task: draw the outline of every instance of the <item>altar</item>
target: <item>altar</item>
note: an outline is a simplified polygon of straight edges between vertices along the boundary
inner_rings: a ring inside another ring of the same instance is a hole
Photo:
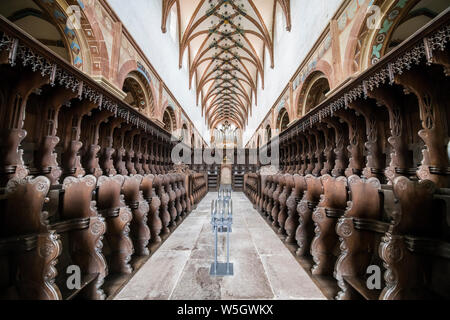
[[[230,159],[225,155],[223,159],[223,161],[220,168],[220,181],[219,185],[222,186],[231,186],[232,184],[232,160]]]
[[[226,163],[221,165],[220,178],[220,185],[223,186],[232,185],[232,165],[230,164],[226,164]]]

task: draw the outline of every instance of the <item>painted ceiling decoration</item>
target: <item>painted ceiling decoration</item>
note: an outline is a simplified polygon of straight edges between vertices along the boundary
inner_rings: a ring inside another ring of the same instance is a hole
[[[166,32],[168,22],[172,17],[175,11],[177,20],[179,47],[179,68],[183,66],[183,60],[187,58],[189,69],[189,87],[192,88],[194,83],[197,96],[197,102],[201,104],[203,114],[210,128],[213,129],[226,121],[233,123],[239,128],[244,129],[247,123],[253,103],[257,104],[257,98],[258,78],[262,81],[261,86],[264,90],[264,65],[267,59],[273,69],[274,65],[274,41],[277,13],[281,11],[285,18],[286,30],[290,31],[291,27],[290,10],[290,0],[163,0],[162,32]]]

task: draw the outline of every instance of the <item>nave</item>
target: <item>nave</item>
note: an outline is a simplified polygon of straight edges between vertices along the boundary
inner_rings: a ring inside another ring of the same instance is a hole
[[[224,300],[243,299],[247,300],[294,299],[303,300],[307,299],[322,300],[327,298],[310,278],[278,236],[255,209],[243,193],[233,193],[234,211],[232,232],[230,236],[231,261],[234,265],[235,276],[229,277],[211,277],[209,273],[211,264],[214,260],[214,237],[210,221],[211,217],[210,208],[212,200],[217,197],[217,193],[210,192],[205,197],[169,238],[114,298],[120,300]],[[225,261],[225,237],[221,236],[219,261]]]

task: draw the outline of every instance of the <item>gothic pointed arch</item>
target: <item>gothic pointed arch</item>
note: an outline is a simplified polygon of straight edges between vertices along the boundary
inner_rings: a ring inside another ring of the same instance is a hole
[[[322,102],[326,99],[327,95],[330,90],[330,84],[328,79],[325,74],[319,71],[315,71],[309,75],[303,84],[299,92],[299,96],[297,102],[297,113],[299,116],[303,116],[316,107]]]
[[[290,121],[289,114],[286,108],[282,108],[279,112],[277,119],[277,131],[278,129],[280,133],[287,129],[289,125]]]
[[[409,37],[422,27],[435,18],[448,7],[448,1],[444,0],[411,0],[409,1],[399,0],[391,2],[375,1],[373,5],[369,7],[366,18],[371,20],[367,23],[363,23],[358,36],[360,43],[356,49],[354,63],[359,67],[359,71],[364,70],[377,63],[385,55],[394,49]],[[372,25],[370,21],[373,21]]]
[[[125,77],[122,88],[123,92],[126,94],[125,101],[137,110],[151,117],[154,113],[154,109],[155,101],[150,83],[146,77],[139,71],[136,70],[131,72]]]
[[[190,144],[191,148],[195,148],[196,147],[196,143],[195,134],[193,133],[192,132]]]
[[[175,132],[177,130],[176,117],[175,112],[172,106],[169,105],[165,110],[163,114],[163,119],[164,129],[171,133]]]
[[[267,126],[265,128],[265,140],[266,142],[270,142],[272,138],[272,129],[270,125],[271,124],[267,124]]]
[[[77,22],[69,18],[70,10],[64,8],[56,1],[30,0],[23,0],[19,1],[0,1],[0,13],[13,23],[20,27],[32,36],[38,41],[48,47],[51,51],[78,68],[88,72],[90,69],[85,62],[90,60],[88,50],[86,50],[82,36],[78,30]]]

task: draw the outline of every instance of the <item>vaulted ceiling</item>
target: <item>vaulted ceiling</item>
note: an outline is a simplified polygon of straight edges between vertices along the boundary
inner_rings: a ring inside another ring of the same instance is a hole
[[[278,9],[284,15],[286,23],[286,30],[290,31],[291,26],[290,11],[290,0],[163,0],[162,32],[166,32],[168,22],[174,15],[177,19],[179,50],[179,67],[183,66],[183,59],[187,59],[189,67],[189,87],[196,90],[197,98],[209,127],[213,129],[219,124],[227,120],[243,130],[246,126],[253,103],[257,104],[256,99],[257,95],[258,81],[262,81],[261,86],[264,90],[264,65],[268,62],[274,68],[274,44],[275,28]]]

